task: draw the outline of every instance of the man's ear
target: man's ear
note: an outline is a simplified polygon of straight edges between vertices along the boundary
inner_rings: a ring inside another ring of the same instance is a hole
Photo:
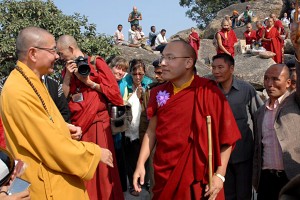
[[[187,63],[187,64],[186,68],[189,69],[194,67],[194,62],[192,58],[190,58],[186,61]]]
[[[27,54],[29,58],[32,62],[36,62],[37,60],[37,56],[36,58],[37,54],[36,48],[32,48],[34,47],[30,48],[29,49]]]
[[[234,65],[231,65],[230,68],[230,70],[233,74],[234,70]]]
[[[72,46],[72,45],[68,47],[69,51],[73,54],[75,49],[74,46]]]

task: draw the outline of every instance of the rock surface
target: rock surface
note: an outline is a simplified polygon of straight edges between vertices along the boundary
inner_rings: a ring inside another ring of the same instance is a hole
[[[249,82],[258,90],[264,88],[263,85],[263,77],[265,72],[267,68],[273,64],[275,64],[274,60],[270,58],[268,59],[264,59],[260,58],[257,56],[252,56],[249,54],[241,54],[243,55],[239,55],[235,56],[235,68],[234,73],[237,77],[241,79]]]
[[[159,52],[155,52],[153,53],[144,49],[125,46],[118,46],[121,52],[121,55],[129,61],[133,59],[142,59],[144,62],[146,69],[146,75],[150,77],[154,78],[154,68],[151,63],[160,57],[160,53]]]

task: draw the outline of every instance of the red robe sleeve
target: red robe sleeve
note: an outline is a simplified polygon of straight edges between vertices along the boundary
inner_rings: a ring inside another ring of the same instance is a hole
[[[102,92],[111,103],[115,105],[123,105],[123,101],[117,82],[111,70],[103,59],[99,57],[97,57],[96,61],[96,65],[98,72],[98,79]]]

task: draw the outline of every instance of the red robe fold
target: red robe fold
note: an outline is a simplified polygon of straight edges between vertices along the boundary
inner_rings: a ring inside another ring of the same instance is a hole
[[[114,162],[113,161],[114,169],[100,162],[98,167],[92,180],[86,182],[87,191],[91,200],[120,200],[124,199],[118,172],[111,131],[110,123],[110,119],[107,108],[108,101],[115,105],[122,105],[123,101],[119,89],[118,85],[110,69],[102,58],[97,58],[96,61],[97,71],[90,63],[90,56],[88,60],[91,69],[90,76],[91,80],[99,84],[102,91],[101,93],[88,87],[73,75],[70,84],[70,94],[76,94],[77,91],[83,94],[83,101],[79,102],[74,102],[70,99],[69,106],[71,113],[71,123],[82,128],[83,134],[82,141],[92,142],[98,144],[100,147],[109,149],[112,153]]]
[[[250,45],[254,42],[252,41],[256,41],[256,31],[252,30],[251,29],[251,33],[250,31],[245,31],[244,33],[244,37],[246,41],[247,46],[248,45]]]
[[[265,30],[265,27],[263,27],[259,29],[256,31],[256,39],[257,41],[263,37],[263,34]]]
[[[190,35],[191,36],[194,38],[195,39],[190,38],[189,37],[189,42],[192,47],[194,48],[197,58],[198,58],[198,51],[200,47],[200,39],[198,33],[194,32],[191,32]],[[196,39],[198,40],[193,40]]]
[[[281,21],[282,20],[277,20],[274,22],[274,26],[279,32],[279,27],[281,30],[279,34],[281,35],[285,35],[285,32],[284,27]]]
[[[235,32],[232,30],[230,30],[227,34],[227,38],[225,38],[225,32],[223,32],[222,30],[218,32],[220,35],[222,40],[222,44],[227,51],[234,57],[234,45],[237,41],[237,38]],[[226,52],[222,51],[218,46],[217,53],[217,54],[224,53]]]
[[[157,141],[153,164],[154,168],[155,185],[153,189],[154,200],[178,199],[199,199],[203,197],[204,193],[204,187],[208,182],[208,150],[207,135],[206,116],[210,115],[212,119],[213,157],[213,171],[221,165],[220,150],[221,145],[234,145],[236,141],[240,138],[240,133],[227,100],[217,87],[215,82],[195,76],[193,81],[189,87],[181,91],[173,96],[173,87],[171,83],[167,83],[152,89],[147,111],[149,119],[155,115],[157,116],[156,137]],[[159,107],[156,101],[156,97],[159,91],[167,91],[171,96],[164,106]],[[221,189],[217,199],[224,199],[224,193]]]
[[[265,30],[265,38],[268,39],[272,39],[272,41],[270,42],[263,42],[263,44],[264,48],[268,51],[274,52],[276,54],[273,58],[273,60],[277,63],[282,63],[282,40],[277,29],[273,26],[269,31]]]

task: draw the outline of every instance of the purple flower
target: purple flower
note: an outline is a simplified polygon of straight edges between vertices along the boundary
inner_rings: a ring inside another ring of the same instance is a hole
[[[166,90],[162,91],[159,91],[156,97],[157,102],[159,107],[160,107],[166,104],[166,103],[170,96],[170,92],[169,94]]]

